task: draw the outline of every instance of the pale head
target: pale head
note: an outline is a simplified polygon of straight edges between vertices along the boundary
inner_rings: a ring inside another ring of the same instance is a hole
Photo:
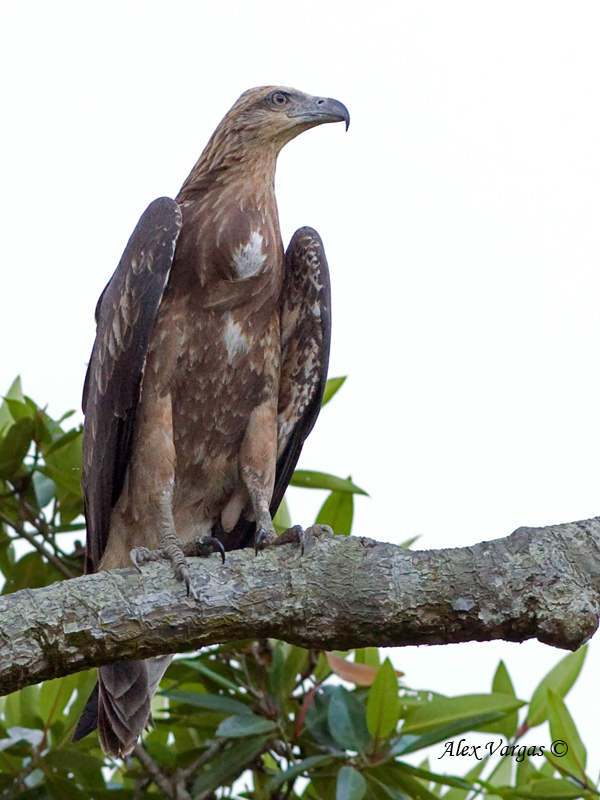
[[[289,87],[265,86],[251,89],[243,93],[217,126],[198,163],[196,168],[212,169],[222,166],[230,166],[239,161],[245,161],[244,155],[276,158],[282,147],[302,132],[325,123],[344,122],[348,130],[350,119],[348,110],[342,103],[334,99],[310,95]]]

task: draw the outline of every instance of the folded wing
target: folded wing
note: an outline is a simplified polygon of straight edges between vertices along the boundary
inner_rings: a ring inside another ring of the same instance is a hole
[[[115,272],[99,299],[96,310],[97,334],[84,385],[83,408],[86,418],[83,443],[83,462],[82,483],[85,501],[87,525],[87,548],[86,573],[97,569],[108,540],[111,512],[121,493],[130,455],[133,427],[147,351],[157,313],[170,272],[176,243],[181,227],[181,214],[178,204],[169,198],[159,198],[150,204],[138,222]]]

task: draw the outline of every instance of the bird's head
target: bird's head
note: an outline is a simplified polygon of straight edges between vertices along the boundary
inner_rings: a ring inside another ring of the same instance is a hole
[[[288,87],[266,86],[251,89],[242,94],[217,127],[203,155],[202,161],[211,167],[243,157],[242,152],[255,155],[258,150],[263,154],[277,155],[284,145],[304,131],[324,123],[345,122],[347,130],[350,122],[349,112],[342,103],[334,99],[310,95]]]
[[[241,124],[250,138],[269,140],[283,145],[305,130],[325,123],[338,122],[345,122],[347,131],[350,121],[349,112],[342,103],[334,99],[310,95],[288,87],[269,86],[250,89],[239,98],[223,121],[225,124],[230,115]]]

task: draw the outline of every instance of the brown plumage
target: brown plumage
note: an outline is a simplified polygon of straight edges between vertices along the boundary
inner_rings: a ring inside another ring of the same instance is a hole
[[[310,96],[288,88],[262,87],[244,93],[220,123],[174,201],[164,197],[152,203],[142,217],[96,309],[97,334],[84,389],[83,482],[88,530],[86,571],[124,567],[160,557],[169,557],[178,576],[195,595],[185,556],[246,546],[256,539],[257,548],[290,540],[293,535],[277,539],[271,523],[319,410],[326,379],[330,330],[330,297],[327,264],[319,235],[309,227],[297,231],[284,255],[274,191],[275,162],[282,147],[299,133],[324,122],[349,121],[347,109],[338,101]],[[99,689],[91,696],[74,738],[80,738],[98,725],[102,748],[113,757],[129,754],[150,718],[150,700],[170,659],[163,657],[99,668]]]

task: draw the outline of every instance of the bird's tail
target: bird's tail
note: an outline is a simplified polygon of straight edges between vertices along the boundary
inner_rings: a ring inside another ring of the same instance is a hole
[[[72,740],[77,741],[97,727],[101,746],[105,753],[113,757],[124,757],[131,754],[142,731],[152,724],[150,705],[162,677],[172,659],[172,655],[166,655],[144,660],[126,661],[98,668],[98,684],[90,696]]]

